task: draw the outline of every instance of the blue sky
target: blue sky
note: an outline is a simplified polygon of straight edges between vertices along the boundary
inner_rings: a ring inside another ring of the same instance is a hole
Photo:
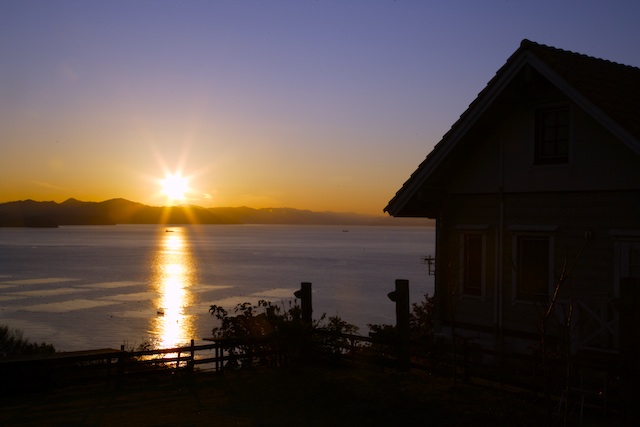
[[[180,173],[190,180],[184,202],[207,206],[293,207],[302,209],[344,211],[381,214],[383,207],[524,39],[640,67],[640,1],[455,1],[151,1],[4,0],[0,4],[0,201],[26,199],[62,201],[70,197],[98,201],[118,197],[155,205],[168,203],[158,183],[168,173]]]

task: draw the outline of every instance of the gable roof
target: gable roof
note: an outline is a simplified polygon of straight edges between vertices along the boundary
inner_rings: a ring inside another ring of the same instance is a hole
[[[525,39],[477,97],[396,194],[383,210],[394,216],[415,216],[414,209],[408,207],[408,202],[424,196],[419,193],[433,173],[445,160],[447,156],[460,140],[482,116],[517,74],[526,66],[530,66],[560,90],[572,101],[589,114],[632,150],[640,156],[640,68],[633,67],[539,44]]]

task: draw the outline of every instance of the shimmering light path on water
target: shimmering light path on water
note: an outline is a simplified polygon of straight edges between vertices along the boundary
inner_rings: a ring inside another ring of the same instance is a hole
[[[158,303],[157,316],[153,319],[150,334],[153,338],[154,347],[165,348],[172,347],[188,341],[195,336],[195,328],[192,316],[186,313],[185,309],[194,303],[191,286],[196,284],[196,264],[192,258],[189,246],[189,240],[185,235],[188,229],[180,227],[172,227],[159,234],[158,243],[158,249],[154,262],[154,274],[152,283],[158,295]]]

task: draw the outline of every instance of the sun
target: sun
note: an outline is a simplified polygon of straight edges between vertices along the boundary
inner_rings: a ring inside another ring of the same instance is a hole
[[[189,189],[188,183],[188,179],[177,173],[173,174],[167,174],[164,179],[159,182],[162,188],[162,191],[167,197],[170,201],[182,201],[186,199],[186,194]]]

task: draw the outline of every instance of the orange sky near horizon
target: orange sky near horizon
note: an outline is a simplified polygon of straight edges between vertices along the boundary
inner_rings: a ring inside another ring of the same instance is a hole
[[[630,2],[476,1],[285,1],[272,2],[134,1],[6,1],[0,5],[0,202],[29,199],[63,201],[69,198],[90,201],[124,198],[149,205],[187,203],[208,207],[222,206],[279,207],[382,215],[382,209],[524,38],[546,44],[639,67],[640,63],[640,27],[636,24],[640,5]],[[178,173],[189,181],[183,198],[170,200],[160,184],[165,175]]]

